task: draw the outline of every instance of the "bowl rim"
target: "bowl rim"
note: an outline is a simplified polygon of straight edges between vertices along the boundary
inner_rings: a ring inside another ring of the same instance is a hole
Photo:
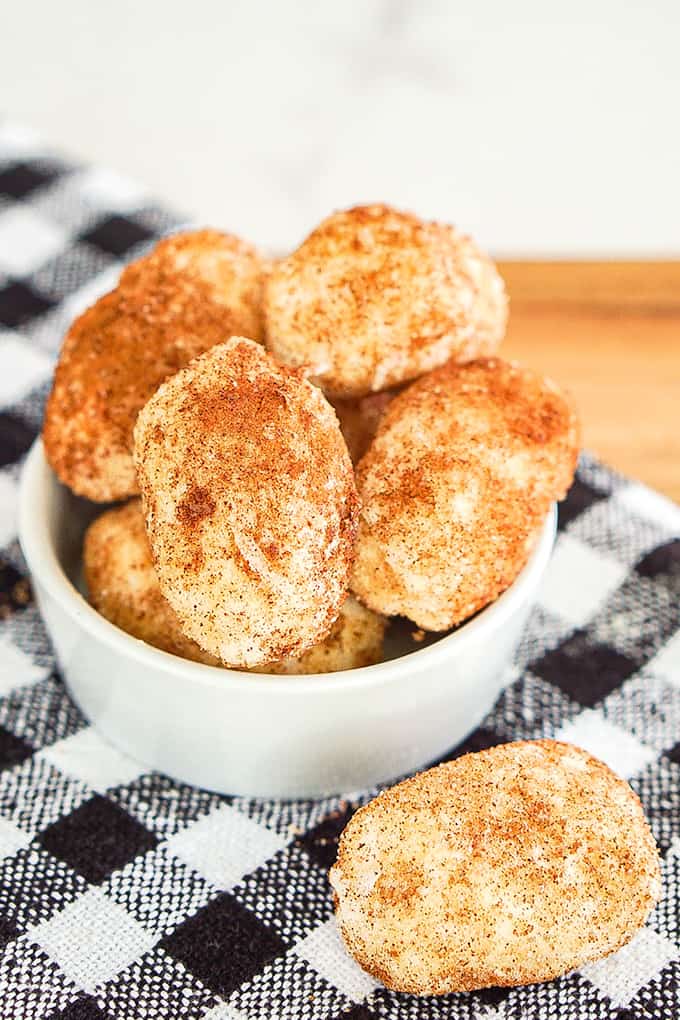
[[[455,656],[457,650],[469,642],[495,632],[523,601],[547,566],[556,536],[557,520],[556,503],[552,504],[537,541],[525,565],[510,586],[495,600],[457,628],[429,645],[393,659],[371,665],[322,674],[259,674],[193,662],[156,648],[126,633],[97,612],[74,586],[62,567],[50,538],[43,510],[48,485],[61,485],[45,458],[42,440],[38,435],[22,466],[19,490],[19,541],[30,572],[68,615],[81,627],[89,630],[97,640],[153,669],[168,672],[203,686],[218,687],[236,692],[267,690],[281,694],[318,694],[380,686],[408,673],[417,667],[418,672]]]

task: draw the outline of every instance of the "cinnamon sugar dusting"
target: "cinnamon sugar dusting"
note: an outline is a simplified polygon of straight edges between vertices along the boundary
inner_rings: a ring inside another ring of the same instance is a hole
[[[218,660],[204,651],[183,633],[175,613],[161,594],[146,533],[140,499],[133,499],[124,505],[105,512],[90,525],[85,535],[83,560],[89,599],[98,612],[116,626],[150,645],[183,658],[211,665],[219,665]]]
[[[251,667],[302,654],[324,637],[337,617],[346,595],[354,545],[358,506],[351,463],[332,408],[313,384],[275,363],[257,343],[237,337],[216,346],[163,384],[140,413],[135,430],[135,460],[147,517],[147,526],[161,589],[178,616],[185,633],[206,650],[231,666]],[[203,555],[194,569],[196,549]]]
[[[362,967],[390,988],[410,993],[432,995],[549,980],[609,954],[628,942],[643,924],[661,892],[658,852],[636,794],[605,765],[577,747],[549,740],[505,744],[440,765],[384,792],[353,816],[342,835],[336,864],[330,872],[338,922],[348,949]]]
[[[363,503],[351,589],[370,608],[387,615],[404,615],[426,630],[443,631],[464,620],[496,598],[513,581],[525,563],[551,503],[564,497],[575,471],[580,435],[572,402],[553,383],[528,370],[493,357],[461,365],[450,362],[411,385],[391,402],[368,451],[357,466],[357,483]]]
[[[210,229],[172,236],[160,242],[150,253],[124,269],[118,288],[100,299],[73,323],[63,344],[45,417],[44,438],[46,455],[57,475],[77,493],[99,502],[120,499],[138,492],[132,456],[132,431],[137,414],[160,383],[210,347],[237,332],[261,339],[263,331],[261,305],[265,266],[255,249],[234,237]]]
[[[508,306],[503,283],[490,259],[481,253],[472,240],[448,225],[426,221],[384,205],[372,205],[335,213],[322,222],[293,254],[275,264],[265,288],[266,344],[282,362],[306,368],[329,394],[338,397],[355,397],[383,390],[414,378],[453,357],[465,360],[495,351],[505,332]]]

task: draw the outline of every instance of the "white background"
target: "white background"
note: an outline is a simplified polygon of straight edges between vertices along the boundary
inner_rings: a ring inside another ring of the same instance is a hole
[[[279,249],[292,245],[330,208],[380,198],[461,224],[499,255],[680,255],[680,4],[675,0],[564,0],[560,4],[527,0],[360,0],[265,2],[86,0],[0,2],[8,5],[0,20],[0,109],[11,118],[34,126],[64,149],[123,171],[183,212]]]

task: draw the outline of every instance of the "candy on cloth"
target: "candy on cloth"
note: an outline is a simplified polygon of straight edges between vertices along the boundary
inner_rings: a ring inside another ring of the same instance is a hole
[[[573,488],[560,508],[561,530],[555,554],[504,692],[481,726],[455,754],[509,740],[563,736],[623,771],[641,801],[662,855],[663,894],[645,929],[623,952],[548,984],[431,998],[388,991],[366,976],[349,958],[335,929],[327,872],[335,858],[337,838],[356,807],[376,791],[311,802],[256,801],[218,796],[150,773],[107,745],[78,713],[59,679],[14,535],[19,464],[38,427],[49,371],[36,376],[35,351],[53,352],[74,311],[112,285],[100,274],[139,253],[139,246],[180,223],[144,197],[117,206],[117,191],[91,187],[96,170],[56,162],[39,146],[15,156],[17,134],[0,122],[0,376],[25,379],[27,388],[0,406],[0,871],[0,1017],[18,1020],[30,1007],[32,1020],[85,1017],[89,1020],[201,1020],[234,1016],[372,1020],[469,1020],[472,1016],[569,1020],[680,1016],[680,643],[678,612],[679,510],[658,496],[582,456]],[[60,246],[45,255],[45,232],[27,234],[20,276],[3,261],[3,215],[18,206],[43,223]],[[24,350],[32,370],[21,371]]]

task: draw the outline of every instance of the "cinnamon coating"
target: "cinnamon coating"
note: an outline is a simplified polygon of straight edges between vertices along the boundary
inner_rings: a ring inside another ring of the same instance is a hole
[[[494,353],[504,334],[507,318],[507,302],[503,282],[492,261],[479,250],[472,240],[451,226],[423,220],[385,205],[371,205],[335,213],[322,222],[293,254],[275,264],[265,288],[266,344],[281,362],[305,367],[327,393],[336,397],[357,397],[409,381],[453,357],[463,360]]]
[[[256,342],[235,337],[213,348],[164,383],[144,407],[135,426],[135,457],[150,543],[162,592],[177,614],[185,634],[227,665],[250,668],[288,657],[298,657],[328,634],[346,596],[353,554],[358,504],[351,463],[334,412],[319,390],[297,373],[276,364]]]
[[[492,357],[462,365],[450,362],[414,383],[392,401],[365,456],[356,467],[357,484],[362,503],[351,589],[368,607],[385,615],[404,615],[426,630],[444,631],[466,619],[493,600],[510,584],[524,565],[551,503],[564,497],[574,474],[579,446],[579,426],[571,402],[552,382],[516,365]]]
[[[133,499],[126,504],[104,512],[91,524],[86,532],[83,549],[84,572],[90,602],[99,613],[120,629],[152,646],[186,659],[211,665],[220,665],[219,660],[205,652],[182,632],[177,616],[161,593],[146,533],[140,499]]]
[[[429,995],[546,981],[613,952],[632,939],[661,895],[658,853],[638,799],[631,787],[600,761],[575,746],[550,740],[505,744],[440,765],[388,789],[354,815],[342,835],[330,880],[335,892],[337,921],[348,949],[362,967],[388,987],[399,991]]]
[[[43,437],[48,460],[60,480],[81,496],[101,502],[121,499],[139,492],[132,457],[132,431],[137,414],[161,382],[197,356],[235,332],[262,339],[262,290],[266,266],[255,249],[237,238],[211,229],[177,234],[162,240],[149,254],[125,268],[117,289],[101,298],[74,322],[64,340],[46,410]]]

